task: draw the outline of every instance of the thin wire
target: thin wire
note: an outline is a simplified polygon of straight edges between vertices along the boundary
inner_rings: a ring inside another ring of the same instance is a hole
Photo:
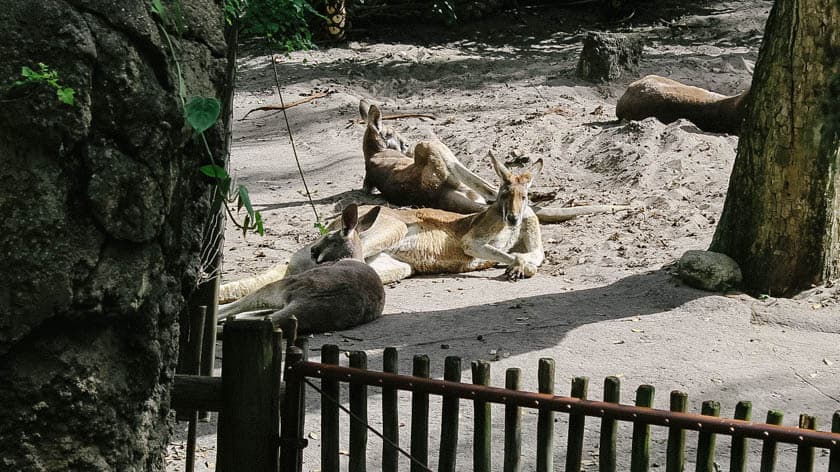
[[[335,399],[326,394],[319,388],[312,383],[309,379],[304,377],[304,381],[312,388],[322,395],[325,398],[336,405],[343,411],[347,413],[350,417],[360,423],[364,424],[366,428],[382,439],[386,443],[395,449],[415,463],[423,469],[427,471],[432,472],[430,468],[425,464],[400,447],[374,428],[370,426],[367,422],[357,416]]]
[[[294,156],[297,167],[304,186],[305,192],[316,219],[316,223],[320,223],[320,219],[309,191],[299,159],[288,118],[282,94],[275,60],[272,54],[271,60],[276,87],[280,100],[282,110]]]

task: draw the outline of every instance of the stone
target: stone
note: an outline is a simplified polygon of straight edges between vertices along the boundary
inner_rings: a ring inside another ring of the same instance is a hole
[[[742,281],[742,274],[738,265],[733,259],[724,254],[710,251],[694,250],[688,250],[680,259],[678,263],[678,276],[688,285],[702,290],[718,292],[726,291],[737,287]]]
[[[211,183],[198,170],[208,159],[185,123],[178,93],[178,76],[159,26],[147,2],[62,2],[55,0],[8,2],[0,12],[0,44],[8,44],[0,64],[0,83],[10,84],[20,76],[21,68],[42,62],[58,74],[60,83],[75,90],[73,105],[57,101],[55,90],[40,83],[0,89],[0,176],[4,183],[0,246],[5,268],[0,277],[0,471],[165,471],[163,456],[174,418],[169,404],[178,351],[178,319],[197,283],[202,235],[211,202]],[[222,3],[209,0],[182,0],[185,34],[177,41],[186,95],[223,97],[226,91],[228,62],[223,32]],[[213,155],[224,155],[224,126],[218,124],[205,132]]]
[[[583,46],[577,67],[576,73],[578,77],[594,82],[609,81],[620,78],[624,70],[635,71],[638,67],[643,49],[643,41],[641,37],[635,35],[589,32],[583,40]]]

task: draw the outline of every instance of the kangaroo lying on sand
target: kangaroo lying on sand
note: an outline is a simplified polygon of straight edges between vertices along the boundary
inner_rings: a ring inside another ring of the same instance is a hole
[[[408,146],[405,139],[392,128],[384,125],[380,109],[362,100],[360,104],[360,114],[367,124],[363,142],[366,174],[362,188],[368,193],[376,187],[390,203],[403,206],[431,207],[466,214],[484,211],[495,198],[498,192],[497,188],[464,166],[444,144],[438,141],[421,141],[414,146],[413,155],[409,155]],[[627,206],[594,205],[565,208],[543,208],[536,210],[536,215],[541,223],[557,223],[582,215],[631,209]]]
[[[640,120],[649,117],[655,117],[664,123],[669,123],[681,118],[685,118],[693,122],[696,126],[705,131],[738,134],[744,114],[744,110],[749,90],[735,96],[725,96],[697,87],[686,85],[670,79],[654,75],[649,75],[630,84],[618,101],[616,108],[616,114],[619,119]]]
[[[299,258],[295,273],[261,287],[238,301],[219,307],[219,319],[223,320],[231,315],[268,309],[278,310],[269,317],[276,322],[293,315],[297,317],[299,330],[303,332],[321,332],[344,329],[369,322],[381,316],[384,306],[385,293],[382,282],[374,270],[363,261],[362,244],[359,237],[359,231],[367,228],[378,218],[380,207],[370,209],[362,219],[358,219],[358,207],[352,203],[342,213],[342,227],[303,249],[309,254],[306,260]]]

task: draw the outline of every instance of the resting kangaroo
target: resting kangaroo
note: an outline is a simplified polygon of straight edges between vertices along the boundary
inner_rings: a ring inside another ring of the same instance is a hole
[[[385,297],[383,285],[376,272],[363,261],[362,245],[358,232],[371,225],[379,214],[380,208],[375,206],[362,219],[358,219],[358,207],[352,203],[342,213],[342,228],[330,233],[303,249],[307,254],[306,258],[298,258],[296,272],[262,287],[237,301],[220,307],[218,319],[223,320],[229,316],[258,310],[273,309],[278,311],[270,315],[272,320],[278,321],[293,315],[297,317],[299,330],[303,332],[320,332],[343,329],[369,322],[381,316]]]
[[[686,85],[670,79],[654,75],[649,75],[630,84],[618,101],[616,108],[616,114],[619,119],[640,120],[652,116],[666,124],[681,118],[685,118],[693,122],[696,126],[705,131],[738,134],[744,114],[744,110],[749,90],[735,96],[725,96],[697,87]]]
[[[398,205],[436,208],[466,214],[484,211],[497,195],[497,188],[464,166],[444,144],[438,141],[422,141],[416,144],[410,158],[406,140],[392,128],[384,125],[380,109],[362,100],[360,104],[360,114],[367,124],[363,142],[363,152],[365,160],[365,174],[363,189],[368,192],[376,187],[389,202]],[[581,215],[630,209],[626,206],[595,205],[566,208],[543,208],[536,210],[536,215],[541,223],[554,223],[568,220]]]

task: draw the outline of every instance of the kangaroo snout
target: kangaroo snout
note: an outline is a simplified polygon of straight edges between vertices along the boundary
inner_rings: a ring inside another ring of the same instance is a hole
[[[312,247],[310,250],[310,255],[311,253],[312,260],[316,261],[316,263],[320,263],[322,261],[319,259],[321,254],[320,249],[316,248],[317,247]]]
[[[506,217],[507,224],[511,226],[515,226],[519,223],[517,215],[512,214],[508,214]]]

